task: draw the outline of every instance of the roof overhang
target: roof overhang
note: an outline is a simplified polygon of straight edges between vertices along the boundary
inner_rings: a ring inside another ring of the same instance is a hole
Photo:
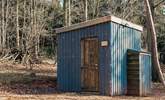
[[[114,16],[106,16],[104,17],[98,18],[90,20],[76,24],[74,24],[70,26],[66,26],[61,28],[57,28],[56,31],[56,33],[61,33],[74,30],[90,26],[96,25],[101,23],[110,22],[114,22],[128,27],[141,31],[143,31],[143,27],[141,26],[127,21]]]

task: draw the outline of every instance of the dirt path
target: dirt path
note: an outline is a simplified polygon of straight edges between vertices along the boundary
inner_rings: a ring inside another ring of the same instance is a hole
[[[0,95],[0,100],[165,100],[165,97],[161,96],[163,97],[154,96],[150,97],[152,96],[148,97],[133,97],[129,96],[131,97],[125,96],[115,97],[103,96],[89,95],[91,96],[87,95],[87,96],[82,95],[78,95],[74,93],[66,93],[64,94],[59,94],[43,95],[11,95],[13,94],[7,95]]]
[[[57,91],[56,76],[56,67],[55,69],[54,65],[42,64],[38,65],[34,68],[34,72],[37,73],[36,76],[31,76],[28,74],[28,70],[23,66],[22,65],[4,64],[0,64],[0,100],[165,100],[165,90],[161,84],[153,84],[153,88],[151,96],[147,97],[139,97],[123,96],[115,97],[105,96],[93,95],[89,94],[69,93],[60,93]]]

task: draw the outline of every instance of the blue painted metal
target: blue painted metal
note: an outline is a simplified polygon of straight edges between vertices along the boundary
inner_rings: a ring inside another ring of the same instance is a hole
[[[141,49],[141,32],[132,28],[125,26],[112,22],[108,22],[100,24],[99,24],[92,26],[65,32],[58,34],[58,63],[57,78],[58,86],[59,90],[69,92],[69,91],[76,92],[80,92],[81,90],[81,68],[80,70],[81,64],[81,45],[80,41],[82,38],[91,37],[98,37],[99,41],[100,42],[104,40],[108,40],[110,45],[106,47],[99,47],[99,79],[100,94],[107,95],[121,95],[126,94],[127,86],[127,70],[126,72],[127,66],[127,49],[134,49],[140,51]]]
[[[152,83],[151,75],[152,77],[151,72],[151,55],[146,53],[140,53],[139,57],[140,63],[140,81],[141,79],[140,84],[140,94],[141,96],[145,96],[151,93],[151,81]]]
[[[127,49],[134,49],[140,51],[141,49],[141,43],[140,45],[141,37],[141,32],[137,30],[127,27],[123,26],[119,24],[115,23],[112,22],[111,25],[111,58],[111,91],[111,95],[121,95],[126,94],[127,86],[127,53]]]
[[[63,91],[67,91],[80,92],[81,90],[81,73],[80,69],[81,65],[81,42],[80,44],[81,39],[88,37],[98,37],[99,41],[108,40],[109,42],[110,36],[110,22],[106,22],[108,23],[104,23],[97,25],[93,26],[75,30],[58,34],[58,59],[58,65],[57,76],[58,86],[59,90]],[[108,81],[110,73],[109,74],[110,66],[110,46],[102,48],[100,46],[99,51],[99,79],[100,94],[109,94],[110,91]]]

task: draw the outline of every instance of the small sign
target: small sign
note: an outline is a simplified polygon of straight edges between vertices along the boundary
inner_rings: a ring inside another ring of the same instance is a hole
[[[101,41],[101,46],[104,47],[108,46],[108,41]]]

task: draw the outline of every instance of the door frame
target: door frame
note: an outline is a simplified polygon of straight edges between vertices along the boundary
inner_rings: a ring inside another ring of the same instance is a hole
[[[81,56],[81,60],[80,73],[80,81],[81,85],[80,83],[81,89],[81,91],[84,92],[99,92],[100,90],[100,61],[99,63],[100,59],[99,61],[100,57],[99,58],[100,54],[99,56],[100,52],[100,45],[99,38],[96,36],[92,36],[94,37],[87,37],[81,38],[80,43]],[[83,66],[84,62],[84,47],[85,49],[84,45],[84,41],[89,39],[96,39],[98,42],[98,91],[85,91],[82,86],[82,68],[84,65]]]

